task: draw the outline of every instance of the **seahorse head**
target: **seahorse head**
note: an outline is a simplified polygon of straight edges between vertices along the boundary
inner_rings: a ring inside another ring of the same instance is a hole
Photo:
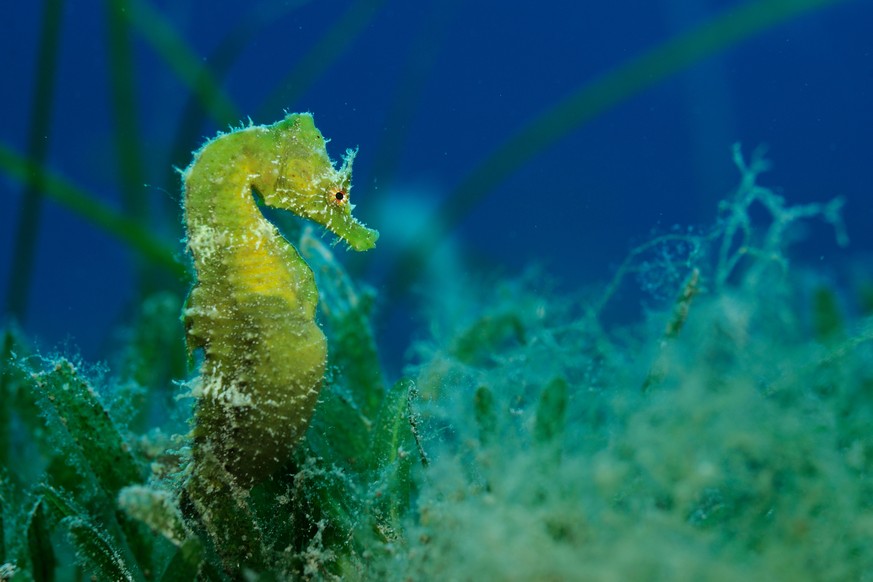
[[[347,150],[341,166],[338,170],[327,153],[325,139],[316,127],[311,114],[292,114],[270,128],[276,141],[277,158],[272,161],[276,174],[275,188],[261,193],[266,205],[288,210],[322,225],[345,241],[355,250],[364,251],[373,248],[378,237],[378,232],[365,226],[352,215],[353,205],[350,200],[352,165],[356,150]]]

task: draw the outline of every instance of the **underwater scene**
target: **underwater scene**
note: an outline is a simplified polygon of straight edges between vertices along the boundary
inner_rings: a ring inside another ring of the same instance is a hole
[[[866,0],[711,0],[484,2],[449,0],[253,0],[248,3],[156,0],[40,1],[0,8],[0,53],[4,67],[0,162],[0,581],[173,581],[392,580],[405,581],[873,581],[873,3]]]

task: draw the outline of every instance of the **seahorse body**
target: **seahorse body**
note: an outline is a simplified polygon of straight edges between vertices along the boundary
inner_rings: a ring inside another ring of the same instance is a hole
[[[306,430],[319,394],[327,353],[326,339],[315,320],[318,293],[311,270],[297,252],[261,214],[253,196],[254,190],[268,206],[291,211],[325,226],[358,251],[373,248],[379,232],[365,227],[352,216],[349,196],[353,151],[347,151],[342,167],[336,170],[326,151],[325,141],[309,114],[293,114],[271,126],[252,126],[222,135],[203,145],[184,174],[185,208],[188,247],[193,255],[197,278],[184,311],[189,352],[202,347],[204,354],[201,370],[194,433],[194,461],[212,454],[241,484],[251,484],[269,476],[286,460],[292,447]]]

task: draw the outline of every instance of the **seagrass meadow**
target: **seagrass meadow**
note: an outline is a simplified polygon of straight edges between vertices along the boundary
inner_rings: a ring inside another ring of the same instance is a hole
[[[5,315],[0,324],[0,581],[299,580],[861,581],[873,579],[873,147],[872,7],[861,1],[794,0],[617,2],[601,6],[483,2],[358,0],[226,3],[107,0],[88,6],[49,0],[2,10],[0,47],[16,90],[0,94],[8,118],[0,128],[0,270]]]

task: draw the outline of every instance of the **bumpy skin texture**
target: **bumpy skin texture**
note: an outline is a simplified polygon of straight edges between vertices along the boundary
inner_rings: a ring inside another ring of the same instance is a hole
[[[325,142],[309,114],[292,114],[272,126],[253,126],[222,135],[204,145],[184,174],[187,245],[193,256],[197,277],[184,312],[189,350],[203,349],[194,434],[194,462],[212,454],[240,484],[252,484],[270,475],[287,459],[292,446],[306,430],[319,394],[326,358],[326,339],[315,321],[318,294],[311,270],[297,252],[262,215],[255,202],[253,191],[269,206],[290,211],[325,226],[358,251],[372,248],[379,234],[352,218],[349,196],[353,151],[347,151],[342,167],[337,170],[326,153]]]

